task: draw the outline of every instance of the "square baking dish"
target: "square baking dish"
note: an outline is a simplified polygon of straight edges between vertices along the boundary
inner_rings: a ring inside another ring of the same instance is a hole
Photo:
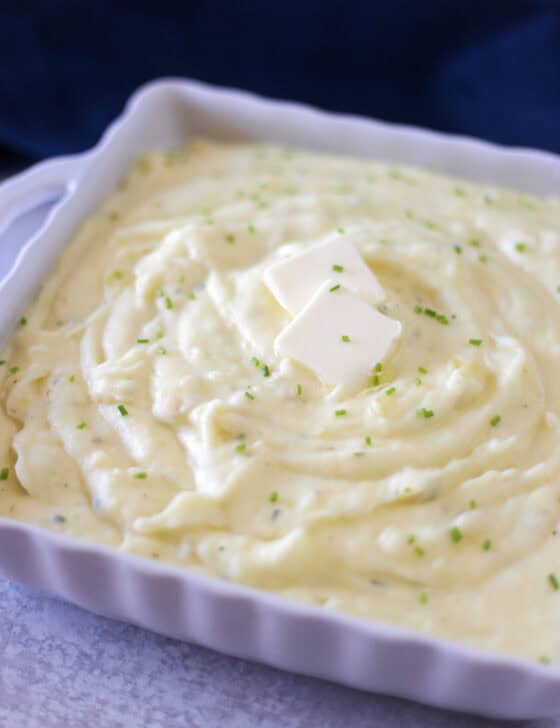
[[[437,706],[508,719],[551,716],[560,713],[560,670],[469,648],[439,639],[285,600],[268,593],[206,577],[58,535],[33,526],[0,518],[0,575],[40,588],[92,611],[131,622],[166,635],[289,670],[337,681],[357,688],[409,698]],[[121,117],[113,123],[95,148],[81,155],[47,160],[0,186],[0,233],[29,208],[59,198],[41,229],[24,245],[1,284],[0,347],[5,346],[15,324],[80,224],[107,199],[138,156],[155,148],[173,149],[184,145],[192,135],[215,139],[265,141],[419,166],[480,181],[516,187],[527,193],[550,194],[560,191],[560,158],[532,150],[509,150],[478,141],[317,111],[300,105],[265,100],[243,92],[213,88],[197,82],[171,79],[147,84],[133,96]]]

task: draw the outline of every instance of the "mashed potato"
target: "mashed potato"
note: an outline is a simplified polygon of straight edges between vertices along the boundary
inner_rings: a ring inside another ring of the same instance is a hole
[[[142,158],[107,204],[80,229],[20,325],[0,364],[0,514],[76,537],[344,612],[544,661],[560,659],[560,438],[560,200],[527,198],[513,191],[480,186],[415,169],[274,147],[196,142],[177,154],[154,153]],[[275,354],[274,340],[291,319],[263,282],[263,270],[280,255],[289,256],[335,236],[347,236],[371,269],[387,295],[379,311],[402,324],[402,334],[390,357],[374,366],[366,386],[350,393],[325,385],[310,369]]]

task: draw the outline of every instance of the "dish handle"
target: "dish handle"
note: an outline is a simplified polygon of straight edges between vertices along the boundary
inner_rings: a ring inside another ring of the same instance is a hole
[[[81,154],[54,158],[37,164],[22,172],[0,183],[0,236],[20,216],[45,203],[57,201],[71,193],[80,177],[88,155]]]

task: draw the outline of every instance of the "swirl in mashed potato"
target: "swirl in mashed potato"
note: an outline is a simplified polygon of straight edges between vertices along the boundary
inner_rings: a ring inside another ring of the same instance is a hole
[[[327,607],[535,659],[560,659],[560,536],[555,536],[560,506],[560,202],[451,179],[429,172],[366,161],[249,144],[224,145],[198,141],[179,154],[152,153],[140,160],[118,192],[78,232],[20,325],[0,364],[0,514],[74,536]],[[263,271],[270,262],[338,235],[349,237],[382,285],[387,297],[380,310],[403,324],[398,348],[374,370],[367,386],[349,396],[323,384],[309,369],[274,354],[274,339],[291,319],[263,283]]]

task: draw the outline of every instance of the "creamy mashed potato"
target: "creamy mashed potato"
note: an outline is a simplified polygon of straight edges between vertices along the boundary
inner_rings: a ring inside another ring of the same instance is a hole
[[[221,145],[198,141],[179,154],[153,153],[140,160],[118,192],[78,232],[18,328],[0,363],[0,515],[300,600],[543,662],[560,658],[560,393],[560,200],[528,198],[510,190],[481,186],[414,169],[258,145]],[[379,310],[402,323],[402,334],[392,354],[373,369],[368,385],[350,394],[325,385],[308,369],[274,353],[274,339],[291,319],[263,283],[263,270],[281,255],[292,255],[336,236],[348,236],[387,293]]]

